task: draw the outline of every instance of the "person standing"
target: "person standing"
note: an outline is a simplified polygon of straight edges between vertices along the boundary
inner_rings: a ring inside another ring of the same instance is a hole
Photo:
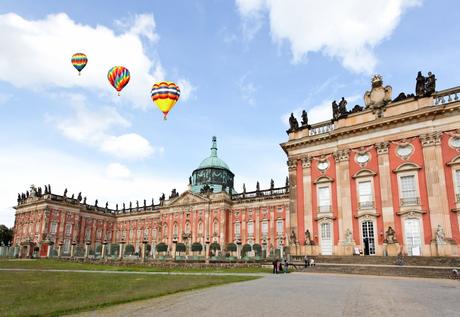
[[[288,273],[288,267],[289,265],[287,259],[285,259],[284,262],[284,272],[285,274]]]
[[[305,254],[304,261],[304,268],[307,268],[309,264],[308,256],[306,255]]]
[[[278,269],[277,265],[278,267],[278,261],[276,257],[273,261],[273,274],[277,274]]]

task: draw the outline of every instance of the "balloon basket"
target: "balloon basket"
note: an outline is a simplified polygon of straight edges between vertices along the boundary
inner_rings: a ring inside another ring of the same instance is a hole
[[[118,96],[120,96],[120,92],[118,92]]]
[[[165,122],[167,119],[167,117],[165,115],[163,119]]]
[[[78,76],[81,76],[81,74],[82,73],[78,72]]]

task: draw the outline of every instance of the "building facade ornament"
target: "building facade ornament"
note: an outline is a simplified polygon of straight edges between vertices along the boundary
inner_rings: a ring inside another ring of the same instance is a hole
[[[288,159],[287,164],[289,172],[290,171],[292,171],[296,169],[296,165],[297,161],[296,159]]]
[[[437,131],[436,132],[426,133],[428,134],[423,134],[419,136],[422,146],[425,147],[439,145],[441,144],[441,137],[442,133]]]
[[[304,157],[302,160],[302,164],[303,168],[309,168],[311,167],[311,163],[312,159],[308,156]]]
[[[385,110],[387,103],[391,102],[392,96],[392,86],[383,86],[383,80],[381,75],[374,75],[371,82],[372,83],[372,87],[370,91],[366,91],[364,95],[365,109],[371,109],[374,114],[379,118],[382,117],[383,113]]]
[[[337,150],[337,151],[333,153],[334,158],[337,163],[340,162],[344,161],[348,161],[349,157],[350,150],[348,149],[344,149],[340,150]]]
[[[375,145],[377,152],[378,155],[387,154],[388,154],[389,144],[391,144],[387,141],[382,141],[384,142],[379,142],[375,144]]]

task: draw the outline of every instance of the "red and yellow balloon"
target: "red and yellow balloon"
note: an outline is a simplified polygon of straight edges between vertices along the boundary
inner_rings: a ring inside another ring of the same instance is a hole
[[[174,106],[178,100],[180,96],[180,89],[174,82],[162,81],[163,82],[158,82],[153,85],[151,91],[151,99],[164,114],[164,120],[166,120],[169,112]]]
[[[130,79],[130,73],[128,69],[122,66],[113,66],[108,72],[107,77],[111,85],[117,90],[118,94],[119,95],[120,95],[120,91],[127,85]]]

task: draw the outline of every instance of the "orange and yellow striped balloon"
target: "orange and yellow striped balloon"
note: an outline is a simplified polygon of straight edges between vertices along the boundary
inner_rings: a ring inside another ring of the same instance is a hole
[[[151,96],[152,100],[163,113],[164,115],[164,120],[166,120],[169,112],[177,102],[180,96],[180,89],[174,82],[162,81],[163,82],[158,82],[153,85],[151,91]]]

